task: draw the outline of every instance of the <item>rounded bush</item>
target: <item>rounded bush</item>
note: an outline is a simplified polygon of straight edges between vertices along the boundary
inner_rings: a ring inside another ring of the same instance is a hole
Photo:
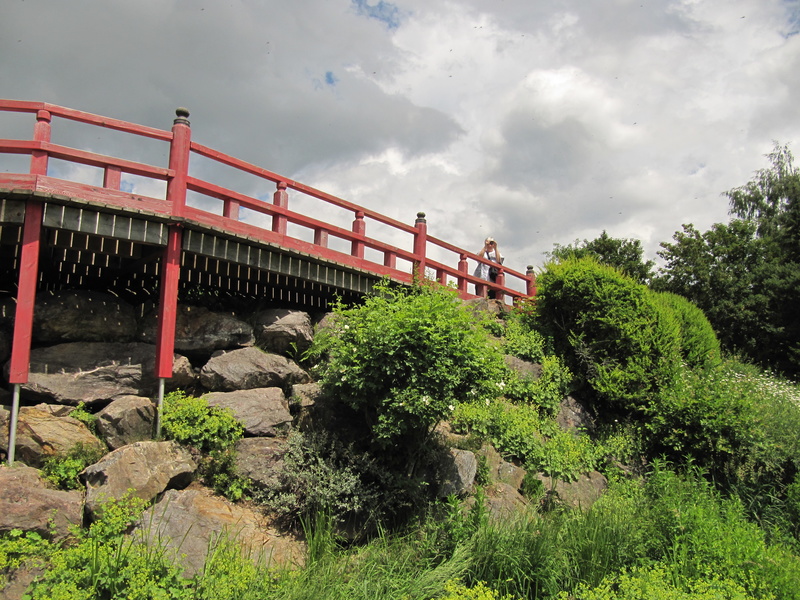
[[[551,263],[539,278],[538,312],[542,322],[549,324],[554,341],[569,361],[572,372],[581,376],[598,397],[624,408],[638,408],[657,395],[661,388],[673,380],[680,365],[680,327],[677,317],[659,302],[648,288],[635,282],[614,268],[602,265],[590,258],[567,260],[558,264]]]
[[[655,293],[657,300],[674,312],[678,319],[680,327],[681,347],[681,354],[684,361],[689,367],[707,367],[714,366],[720,363],[721,357],[720,343],[709,321],[704,312],[689,300],[679,295],[667,292]]]

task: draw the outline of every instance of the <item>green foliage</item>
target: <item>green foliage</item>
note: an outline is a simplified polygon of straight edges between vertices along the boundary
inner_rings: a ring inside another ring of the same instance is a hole
[[[527,325],[528,318],[514,311],[506,324],[503,340],[503,348],[506,353],[516,357],[536,363],[540,362],[545,357],[547,345],[545,337],[539,332]]]
[[[231,448],[220,450],[212,450],[210,455],[201,458],[200,470],[204,483],[210,487],[217,493],[234,502],[242,499],[251,492],[251,481],[247,478],[238,475],[236,471],[236,452]]]
[[[540,319],[551,325],[555,341],[574,373],[581,375],[595,394],[615,406],[625,408],[636,408],[658,394],[662,387],[670,384],[679,367],[680,333],[677,319],[660,305],[646,287],[636,283],[614,269],[587,258],[579,260],[569,259],[559,264],[551,264],[539,278],[538,310]]]
[[[634,239],[611,238],[604,229],[599,237],[591,241],[585,240],[565,246],[555,244],[553,252],[548,253],[549,258],[559,261],[564,261],[570,259],[593,258],[598,262],[615,268],[636,282],[644,284],[650,280],[655,263],[651,260],[643,260],[644,252],[640,240]]]
[[[19,568],[26,566],[31,566],[40,564],[45,560],[52,550],[52,543],[35,532],[24,532],[18,529],[14,529],[0,536],[0,591],[5,587],[8,575],[12,573]]]
[[[540,376],[535,378],[528,376],[509,376],[509,383],[505,388],[505,397],[513,401],[530,403],[538,407],[546,414],[555,415],[558,411],[561,402],[571,389],[573,380],[572,374],[559,357],[554,355],[545,355],[541,360],[540,365],[542,370]]]
[[[684,369],[669,388],[663,390],[660,398],[645,408],[647,419],[645,425],[649,431],[654,454],[665,453],[673,460],[680,461],[693,460],[698,464],[711,468],[719,468],[730,460],[748,451],[756,439],[757,416],[754,402],[747,389],[727,368],[720,368],[702,370]]]
[[[690,367],[705,367],[717,365],[721,359],[720,343],[710,323],[702,310],[684,297],[663,291],[655,296],[659,300],[676,314],[680,323],[681,353],[684,362]]]
[[[588,436],[575,434],[560,429],[551,418],[543,417],[533,405],[515,405],[505,402],[498,401],[487,405],[461,405],[450,420],[456,430],[474,433],[488,440],[502,453],[519,458],[531,470],[544,472],[548,476],[568,481],[575,479],[579,474],[594,469],[598,460],[598,453]]]
[[[94,446],[86,446],[80,441],[63,455],[54,455],[46,457],[41,468],[44,478],[60,489],[80,489],[84,487],[78,478],[79,473],[99,460],[104,455],[104,451]]]
[[[656,287],[687,297],[705,312],[726,351],[742,353],[755,363],[765,365],[795,378],[800,372],[800,321],[796,320],[795,308],[800,301],[800,173],[793,163],[793,157],[788,147],[777,144],[767,157],[772,165],[756,172],[749,183],[726,192],[734,218],[727,224],[714,224],[710,230],[702,234],[689,224],[674,236],[675,244],[663,243],[659,255],[667,262],[654,282]]]
[[[85,424],[90,431],[95,434],[97,433],[97,416],[87,410],[85,403],[81,402],[68,415]]]
[[[445,594],[439,598],[442,600],[514,600],[513,596],[507,595],[501,596],[494,590],[486,586],[485,582],[478,582],[472,587],[468,587],[456,581],[452,581],[445,584],[444,588]]]
[[[201,398],[187,396],[183,391],[178,390],[165,395],[162,422],[162,426],[165,437],[195,448],[203,452],[228,449],[243,436],[243,426],[237,421],[229,410],[208,405],[207,401]]]
[[[755,598],[775,598],[771,595],[763,596],[750,596],[744,587],[729,579],[720,579],[717,575],[710,579],[692,580],[678,587],[672,581],[672,574],[667,566],[659,564],[642,567],[635,567],[630,570],[624,569],[620,572],[607,577],[595,588],[582,584],[571,594],[560,592],[558,600],[743,600],[749,600]]]
[[[441,420],[448,417],[459,402],[495,397],[504,368],[499,350],[491,341],[485,329],[476,325],[474,315],[464,307],[454,291],[434,283],[424,282],[411,289],[394,289],[386,283],[376,286],[375,294],[367,297],[363,305],[351,308],[335,306],[333,324],[316,335],[312,354],[328,357],[321,367],[321,384],[330,396],[339,399],[363,414],[375,440],[386,444],[405,435],[424,437]]]

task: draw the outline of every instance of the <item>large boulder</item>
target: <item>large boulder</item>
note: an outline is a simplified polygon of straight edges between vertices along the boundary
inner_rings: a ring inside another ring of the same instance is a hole
[[[286,389],[297,383],[307,383],[311,381],[310,376],[295,363],[280,355],[267,353],[255,347],[227,351],[219,351],[201,368],[200,379],[202,386],[211,391],[231,391],[256,388],[279,387]]]
[[[99,453],[105,451],[105,446],[86,426],[83,422],[68,416],[56,416],[49,412],[33,407],[21,407],[19,411],[15,452],[16,459],[34,467],[41,467],[46,457],[64,454],[80,443],[88,450],[94,450]],[[9,429],[10,411],[0,407],[0,431],[7,432]],[[0,447],[4,452],[8,451],[8,439],[5,434],[0,437]]]
[[[293,356],[306,351],[310,346],[313,340],[313,329],[310,317],[307,312],[285,309],[268,309],[253,314],[251,318],[256,344],[264,350],[282,354],[289,354]]]
[[[283,460],[288,448],[288,442],[286,438],[253,437],[240,439],[235,446],[235,468],[238,475],[249,478],[257,487],[264,489],[277,489],[281,486],[280,477],[283,467]]]
[[[197,467],[189,452],[174,442],[142,441],[120,448],[108,454],[97,463],[86,468],[80,476],[87,486],[86,497],[86,509],[95,514],[105,501],[122,498],[130,489],[135,496],[150,501],[166,489],[187,487]]]
[[[539,364],[524,360],[507,354],[504,358],[506,365],[521,378],[533,379],[537,379],[541,376],[542,368]]]
[[[239,390],[230,392],[214,392],[206,394],[204,398],[210,406],[215,406],[229,409],[237,420],[244,426],[245,434],[252,436],[261,436],[274,437],[279,429],[285,429],[292,420],[287,400],[281,388],[275,387]]]
[[[442,497],[453,495],[462,495],[471,491],[474,483],[477,470],[477,460],[474,453],[466,450],[451,448],[443,457],[438,468],[439,478],[437,496]]]
[[[157,389],[157,380],[154,375],[155,359],[155,346],[142,343],[100,343],[76,342],[35,349],[31,352],[29,381],[20,387],[26,397],[44,401],[75,405],[83,402],[88,405],[102,404],[119,397],[128,395],[153,396]],[[166,382],[168,389],[189,387],[195,382],[195,375],[187,358],[175,354],[173,365],[173,377]],[[6,374],[9,368],[7,363]]]
[[[136,335],[137,323],[133,307],[111,294],[88,291],[62,291],[50,294],[45,293],[37,295],[33,326],[33,339],[40,344],[51,344],[67,342],[121,342],[132,341]]]
[[[253,345],[254,339],[252,326],[230,314],[216,313],[203,307],[180,305],[177,310],[175,337],[175,348],[177,352],[193,356],[203,355],[208,356],[216,351]],[[155,343],[157,332],[157,312],[151,312],[143,317],[139,332],[140,341]]]
[[[574,481],[569,482],[552,478],[541,474],[537,475],[547,490],[555,490],[558,500],[565,505],[577,509],[588,510],[607,488],[608,484],[606,477],[597,471],[592,471],[581,475]]]
[[[113,450],[132,443],[153,438],[156,407],[149,398],[138,396],[122,396],[113,401],[107,406],[97,413],[97,430],[109,447]]]
[[[223,498],[214,495],[207,489],[195,485],[183,491],[168,490],[157,503],[143,514],[137,533],[150,542],[163,544],[174,552],[175,559],[181,562],[184,568],[184,575],[190,577],[202,571],[207,556],[215,543],[227,541],[241,545],[242,549],[256,562],[260,561],[275,566],[299,564],[303,557],[303,544],[291,537],[282,535],[266,521],[262,515],[249,508],[231,503]]]
[[[63,491],[48,489],[36,469],[25,466],[8,467],[3,465],[0,469],[0,535],[14,529],[35,532],[47,537],[63,538],[68,535],[70,526],[81,526],[83,512],[83,494],[78,491]]]
[[[578,400],[571,396],[567,396],[561,401],[556,419],[559,426],[563,429],[577,432],[591,430],[594,428],[594,420],[588,410]]]

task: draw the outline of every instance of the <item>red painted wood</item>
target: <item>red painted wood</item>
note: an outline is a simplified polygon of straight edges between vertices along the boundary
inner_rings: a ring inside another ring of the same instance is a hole
[[[287,184],[281,181],[277,183],[277,189],[273,195],[273,204],[279,207],[288,209],[289,198],[286,190]],[[273,214],[272,231],[286,236],[288,223],[286,217],[280,214]]]
[[[427,230],[427,224],[424,213],[418,213],[415,223],[416,227],[416,231],[414,239],[414,258],[415,264],[414,268],[419,278],[423,280],[425,276],[426,262]]]
[[[111,189],[116,191],[120,191],[121,181],[121,169],[117,166],[107,166],[104,171],[104,182],[103,184],[104,188]]]
[[[180,266],[182,231],[179,226],[174,225],[169,228],[168,242],[163,254],[161,266],[160,295],[156,344],[155,377],[160,378],[171,378],[173,365],[174,343],[177,313],[177,299],[180,275]]]
[[[352,226],[353,233],[357,234],[359,236],[365,236],[366,230],[366,224],[364,220],[364,211],[357,211]],[[363,259],[365,247],[364,243],[358,239],[354,239],[351,244],[351,255]]]

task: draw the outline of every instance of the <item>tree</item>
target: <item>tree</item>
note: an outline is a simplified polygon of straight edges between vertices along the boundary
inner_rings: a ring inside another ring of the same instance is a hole
[[[639,283],[647,283],[653,275],[654,260],[644,261],[641,241],[636,239],[612,238],[604,229],[602,234],[593,240],[576,241],[572,244],[564,246],[555,243],[553,251],[545,254],[551,259],[563,261],[570,257],[578,259],[592,257],[602,264],[608,265],[616,268]]]
[[[768,158],[772,166],[757,171],[749,183],[725,192],[734,218],[727,224],[716,224],[708,231],[702,234],[689,224],[674,236],[675,243],[663,243],[659,255],[667,262],[653,281],[653,287],[685,296],[705,311],[726,350],[740,352],[753,361],[778,370],[793,377],[800,375],[800,323],[796,308],[800,300],[800,173],[793,163],[793,157],[788,147],[776,144]]]

